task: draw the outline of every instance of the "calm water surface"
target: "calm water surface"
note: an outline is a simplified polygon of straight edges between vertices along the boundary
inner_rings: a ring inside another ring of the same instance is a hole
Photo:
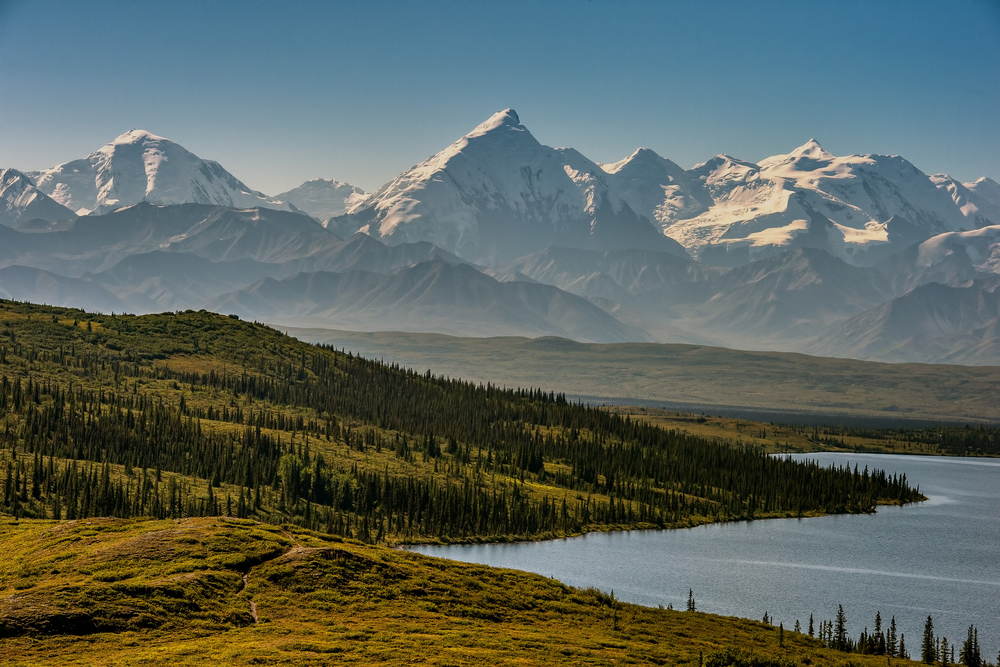
[[[881,507],[875,515],[841,516],[719,524],[683,530],[604,533],[538,543],[413,548],[420,553],[457,560],[525,570],[556,578],[570,585],[613,590],[620,599],[649,606],[664,605],[684,610],[689,589],[693,589],[699,611],[758,619],[768,612],[775,625],[780,621],[789,629],[798,618],[805,630],[811,613],[818,622],[835,617],[838,604],[843,604],[852,636],[873,628],[876,611],[881,611],[885,624],[894,615],[911,655],[918,656],[925,617],[932,614],[936,632],[961,645],[970,624],[976,624],[985,659],[996,662],[1000,641],[1000,459],[983,459],[816,453],[797,457],[817,459],[823,465],[860,465],[905,474],[912,485],[918,485],[929,501],[904,507]]]

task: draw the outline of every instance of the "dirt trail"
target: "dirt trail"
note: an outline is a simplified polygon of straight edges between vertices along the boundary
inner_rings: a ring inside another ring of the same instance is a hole
[[[256,602],[248,597],[249,604],[251,617],[252,617],[255,624],[259,624]],[[249,578],[249,573],[243,575],[242,579],[243,583],[243,590],[245,590],[248,584]]]
[[[295,545],[288,551],[280,555],[285,556],[298,553],[307,550],[293,535],[282,529],[282,534],[290,540]],[[254,623],[259,624],[258,612],[256,603],[248,594],[247,598],[249,603],[250,613]],[[249,582],[249,571],[243,575],[242,580],[243,586],[241,590],[245,591]],[[266,560],[271,560],[274,558],[270,558]],[[276,558],[281,556],[274,556]]]

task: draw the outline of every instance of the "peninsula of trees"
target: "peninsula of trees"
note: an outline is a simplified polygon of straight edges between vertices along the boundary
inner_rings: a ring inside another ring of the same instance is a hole
[[[98,516],[171,518],[222,515],[295,525],[372,542],[534,539],[613,528],[690,526],[698,523],[839,512],[868,512],[883,502],[907,503],[922,498],[904,477],[871,470],[829,468],[768,456],[756,448],[726,446],[569,401],[551,391],[478,385],[408,370],[298,341],[262,325],[201,311],[141,316],[91,315],[71,310],[7,302],[0,303],[0,469],[3,475],[2,509],[16,517],[70,519]]]

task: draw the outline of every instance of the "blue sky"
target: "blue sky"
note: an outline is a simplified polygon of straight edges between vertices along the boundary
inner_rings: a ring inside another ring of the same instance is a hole
[[[132,127],[169,137],[201,156],[217,160],[251,186],[272,195],[315,177],[337,178],[371,190],[449,144],[497,110],[512,106],[540,142],[573,147],[597,162],[615,161],[644,145],[687,168],[723,152],[749,161],[784,152],[814,137],[834,154],[887,153],[904,155],[927,173],[946,172],[966,181],[985,174],[1000,181],[1000,0],[697,2],[594,0],[526,2],[241,2],[0,0],[0,165],[34,170],[84,156]]]

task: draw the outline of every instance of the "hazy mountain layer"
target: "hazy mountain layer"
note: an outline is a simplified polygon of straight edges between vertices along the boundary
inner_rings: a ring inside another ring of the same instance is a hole
[[[12,227],[38,220],[51,222],[71,219],[76,217],[75,213],[38,190],[30,178],[15,169],[1,169],[0,174],[0,224]]]
[[[323,324],[363,330],[441,331],[466,336],[510,335],[558,335],[581,340],[605,342],[644,339],[643,332],[630,328],[586,300],[548,285],[523,282],[500,282],[465,264],[452,265],[442,261],[427,261],[388,276],[364,271],[302,273],[284,280],[265,279],[240,291],[220,296],[206,304],[210,310],[285,324],[314,325]]]
[[[352,185],[333,180],[319,179],[313,179],[291,190],[276,195],[275,199],[282,201],[289,202],[318,220],[324,221],[332,217],[343,215],[348,208],[364,199],[365,195],[364,191]]]
[[[976,281],[964,286],[948,286],[937,283],[926,284],[846,321],[805,349],[811,353],[824,355],[895,362],[906,361],[945,362],[969,364],[997,364],[1000,357],[1000,276],[988,281]]]
[[[125,312],[127,308],[124,302],[100,285],[88,281],[60,276],[40,269],[22,266],[8,266],[0,270],[0,298],[58,306],[76,307],[80,304],[85,304],[100,312]]]
[[[314,256],[342,244],[342,240],[304,214],[262,209],[241,209],[193,204],[163,206],[141,203],[103,215],[81,216],[67,229],[40,234],[20,234],[9,230],[12,246],[4,261],[8,264],[25,264],[72,275],[109,268],[128,256],[158,250],[190,253],[215,261],[232,261],[244,259],[273,263]]]

